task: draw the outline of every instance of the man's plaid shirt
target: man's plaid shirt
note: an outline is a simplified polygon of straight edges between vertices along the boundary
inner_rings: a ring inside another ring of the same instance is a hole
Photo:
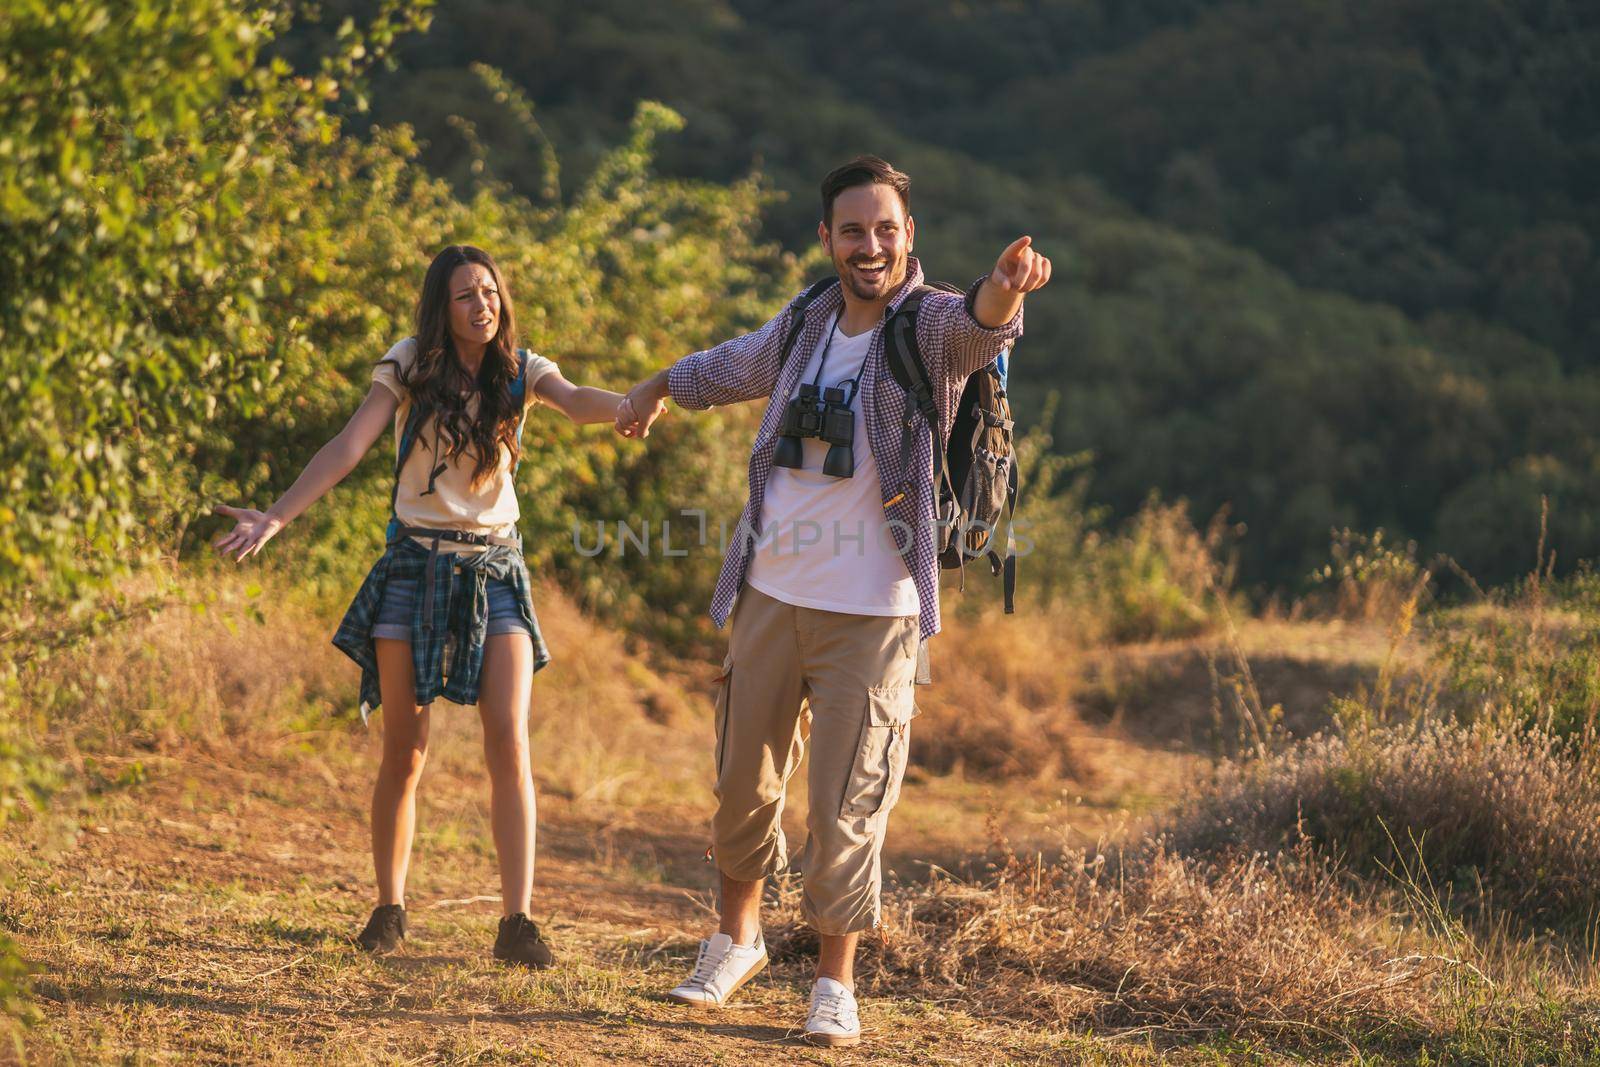
[[[806,310],[804,326],[786,362],[782,348],[792,320],[789,306],[758,330],[681,359],[668,370],[668,390],[674,402],[690,410],[771,397],[748,461],[750,494],[738,529],[759,535],[765,491],[782,416],[809,358],[844,301],[836,286],[818,297]],[[870,448],[878,470],[887,519],[912,531],[912,546],[903,556],[920,599],[919,625],[924,640],[939,631],[940,619],[934,534],[936,516],[929,434],[920,431],[912,439],[910,490],[900,501],[888,503],[899,493],[904,474],[901,451],[906,392],[888,371],[881,320],[875,331],[862,372],[860,399]],[[966,378],[989,363],[1022,332],[1022,311],[1002,327],[986,329],[972,315],[976,284],[966,296],[931,291],[924,298],[917,315],[917,336],[939,411],[942,442],[948,439]],[[740,535],[731,539],[712,601],[711,616],[719,627],[724,625],[747,573],[753,538]],[[906,280],[885,309],[885,321],[924,276],[919,261],[909,257]]]
[[[363,721],[381,702],[373,633],[389,581],[433,582],[430,614],[428,597],[416,595],[411,626],[411,648],[418,706],[427,705],[439,697],[458,704],[477,704],[488,617],[487,581],[493,579],[509,582],[532,636],[535,673],[551,659],[533,611],[530,577],[519,549],[497,546],[478,553],[431,553],[408,537],[392,542],[368,574],[336,631],[332,643],[361,666],[360,698]]]

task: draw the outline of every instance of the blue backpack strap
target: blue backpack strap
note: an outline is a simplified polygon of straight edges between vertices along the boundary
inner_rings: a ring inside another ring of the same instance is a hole
[[[530,353],[525,349],[519,349],[517,353],[519,360],[518,374],[511,387],[511,395],[519,404],[519,413],[517,429],[517,438],[519,442],[526,417],[527,403],[527,369],[531,362]],[[520,465],[521,451],[519,447],[517,458],[510,473],[513,480]]]
[[[526,381],[527,369],[531,361],[529,352],[525,349],[517,349],[517,355],[519,360],[518,373],[511,386],[511,396],[518,401],[525,401],[526,395]]]
[[[400,432],[400,445],[395,452],[395,478],[394,487],[389,492],[389,530],[384,538],[388,541],[393,541],[400,530],[400,518],[395,512],[395,505],[400,499],[400,473],[405,467],[405,462],[411,455],[411,448],[416,445],[416,436],[422,428],[422,410],[413,402],[410,413],[406,414],[405,425]]]

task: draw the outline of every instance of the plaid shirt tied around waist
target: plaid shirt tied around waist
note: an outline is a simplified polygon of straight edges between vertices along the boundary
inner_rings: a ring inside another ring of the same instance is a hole
[[[792,351],[784,358],[783,345],[791,323],[793,303],[756,331],[680,359],[668,371],[668,392],[679,406],[694,410],[770,397],[752,448],[749,464],[749,497],[735,536],[730,541],[712,601],[711,615],[718,628],[724,626],[747,573],[755,539],[759,537],[764,497],[783,413],[813,352],[844,302],[837,285],[814,300],[804,312],[804,325]],[[915,434],[908,470],[901,456],[907,393],[889,372],[882,326],[925,276],[916,257],[908,257],[906,281],[890,300],[873,336],[863,368],[859,395],[869,446],[879,471],[881,498],[892,531],[910,531],[910,544],[901,556],[920,596],[919,629],[924,641],[941,629],[934,531],[937,522],[930,436],[924,431]],[[965,295],[928,292],[917,313],[917,338],[940,415],[940,448],[947,442],[967,377],[990,363],[1023,332],[1021,308],[1009,323],[990,329],[978,322],[971,311],[981,279]]]
[[[491,579],[509,582],[533,639],[535,673],[551,660],[533,613],[530,578],[520,550],[498,545],[477,553],[431,553],[408,537],[392,541],[365,578],[331,642],[362,668],[360,695],[363,721],[381,702],[373,633],[389,580],[413,581],[434,586],[432,596],[416,596],[411,625],[411,650],[416,682],[416,703],[421,707],[440,697],[458,704],[477,703],[488,618],[487,582]]]

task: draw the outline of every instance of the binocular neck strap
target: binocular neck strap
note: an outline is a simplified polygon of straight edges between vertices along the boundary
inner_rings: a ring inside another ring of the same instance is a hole
[[[819,386],[834,335],[837,330],[843,309],[841,305],[827,331],[823,348],[812,384]]]

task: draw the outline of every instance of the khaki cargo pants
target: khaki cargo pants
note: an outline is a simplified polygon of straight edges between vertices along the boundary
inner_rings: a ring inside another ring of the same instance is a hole
[[[820,934],[835,935],[871,929],[878,923],[881,879],[880,857],[889,813],[898,798],[907,758],[919,629],[917,618],[854,615],[788,605],[745,585],[739,596],[717,699],[716,795],[719,803],[713,822],[713,849],[719,870],[735,880],[754,881],[781,871],[787,863],[786,845],[780,822],[787,781],[799,765],[808,735],[810,740],[808,838],[802,857],[804,915]]]

